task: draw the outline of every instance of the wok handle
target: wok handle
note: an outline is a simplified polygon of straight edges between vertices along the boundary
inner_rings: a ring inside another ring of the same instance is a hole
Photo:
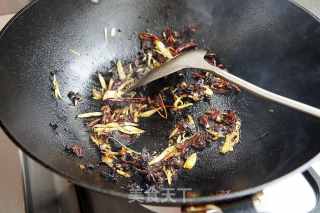
[[[317,173],[313,168],[310,168],[304,172],[303,171],[303,175],[310,185],[314,192],[316,197],[316,204],[312,211],[309,213],[315,213],[320,211],[320,177]]]
[[[181,212],[184,213],[257,213],[257,212],[254,206],[255,195],[247,196],[236,200],[232,200],[228,202],[225,202],[217,204],[209,204],[197,206],[188,206],[182,207]]]
[[[209,70],[227,80],[252,93],[263,98],[267,99],[286,106],[297,110],[314,116],[318,118],[320,118],[320,109],[300,102],[280,95],[274,93],[262,88],[255,85],[232,74],[225,70],[223,70],[210,64],[204,60],[203,61],[201,69]]]

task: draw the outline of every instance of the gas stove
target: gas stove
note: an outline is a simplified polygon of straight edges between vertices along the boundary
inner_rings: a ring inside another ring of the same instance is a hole
[[[21,158],[23,173],[24,192],[26,213],[55,213],[59,212],[64,213],[107,213],[105,212],[119,213],[132,211],[141,213],[164,212],[176,213],[180,212],[180,208],[168,207],[143,206],[136,202],[132,203],[124,199],[102,194],[88,190],[70,183],[65,179],[53,173],[40,165],[33,160],[21,153]],[[253,203],[253,209],[248,209],[242,212],[260,212],[281,213],[285,212],[296,213],[300,213],[311,212],[316,205],[318,209],[313,212],[320,212],[318,204],[320,185],[320,177],[316,174],[320,173],[320,159],[313,164],[308,173],[294,175],[286,179],[268,187],[261,193],[257,194]]]

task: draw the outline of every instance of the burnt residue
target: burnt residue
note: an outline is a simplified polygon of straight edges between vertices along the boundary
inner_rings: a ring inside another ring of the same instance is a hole
[[[102,171],[101,170],[100,174],[106,181],[113,182],[117,182],[116,176],[116,172],[113,170],[107,169]]]
[[[50,122],[49,125],[53,130],[56,130],[58,128],[58,124],[54,122]]]
[[[68,144],[66,145],[65,146],[65,151],[74,155],[80,158],[84,157],[85,152],[83,147],[79,144]]]
[[[79,92],[76,92],[70,91],[67,95],[71,102],[72,102],[74,106],[78,105],[79,103],[82,99],[82,97]]]

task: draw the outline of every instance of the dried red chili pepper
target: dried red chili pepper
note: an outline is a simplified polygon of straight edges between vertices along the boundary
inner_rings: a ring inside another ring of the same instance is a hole
[[[231,111],[227,112],[224,116],[224,119],[223,119],[226,124],[231,125],[235,124],[235,123],[237,120],[237,116],[235,112]]]
[[[182,153],[186,152],[191,146],[194,147],[199,147],[197,148],[203,147],[204,144],[205,146],[206,139],[206,135],[205,135],[201,133],[195,133],[190,139],[185,142],[181,144],[178,144],[177,147],[178,150],[181,150]]]
[[[205,127],[205,128],[209,128],[209,117],[206,115],[202,115],[204,116],[199,117],[199,123]]]
[[[208,116],[210,120],[211,120],[215,121],[220,114],[220,111],[219,111],[215,109],[212,110],[208,112],[207,113]]]
[[[206,78],[206,76],[205,72],[193,72],[192,75],[193,78],[198,80]]]
[[[99,119],[96,119],[92,121],[87,124],[88,127],[92,127],[97,124],[101,121],[101,118],[97,118]]]
[[[236,86],[238,85],[232,84],[232,86],[236,91],[237,92],[241,92],[241,91],[240,87]]]
[[[111,102],[121,102],[136,103],[142,103],[146,101],[147,99],[144,97],[137,97],[133,98],[111,98],[106,101]]]
[[[172,47],[175,43],[176,41],[174,33],[171,28],[166,28],[165,32],[166,36],[166,40],[167,46]]]
[[[216,66],[216,54],[214,53],[209,53],[204,57],[207,62],[215,66]]]
[[[161,39],[157,36],[151,33],[141,32],[143,33],[139,33],[139,38],[144,41],[145,40],[152,41],[159,40]]]
[[[164,117],[166,120],[168,118],[168,114],[165,106],[164,101],[161,94],[159,94],[160,106],[161,107],[163,112],[164,112],[164,114],[163,116],[160,112],[160,116]]]
[[[225,69],[225,68],[224,64],[220,64],[217,66],[221,69]]]
[[[192,49],[198,46],[196,43],[192,42],[187,42],[189,43],[184,43],[177,48],[176,47],[175,53],[178,54],[186,50],[191,49]]]

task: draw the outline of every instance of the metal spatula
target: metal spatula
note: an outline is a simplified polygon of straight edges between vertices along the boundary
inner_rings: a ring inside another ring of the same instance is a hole
[[[201,69],[213,72],[223,78],[256,95],[275,102],[309,114],[314,116],[320,118],[320,109],[311,106],[291,99],[271,92],[259,87],[240,78],[235,76],[232,74],[208,63],[204,58],[207,53],[207,50],[193,50],[179,56],[162,65],[158,68],[151,71],[147,74],[141,79],[133,85],[132,89],[142,86],[168,75],[186,68],[192,68]]]

